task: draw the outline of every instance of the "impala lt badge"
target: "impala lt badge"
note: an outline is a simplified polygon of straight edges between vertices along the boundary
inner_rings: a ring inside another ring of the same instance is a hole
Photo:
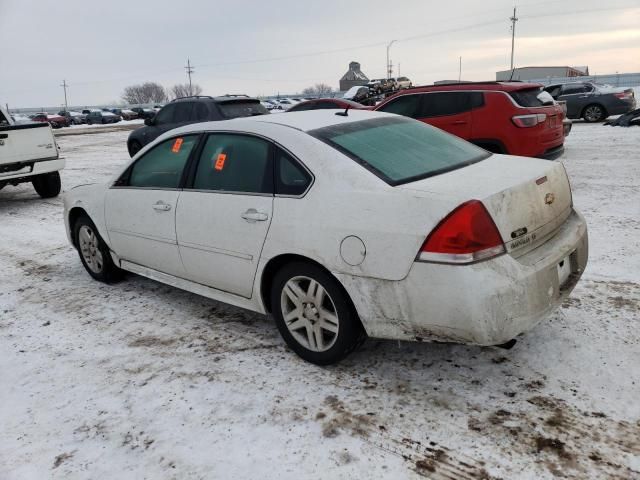
[[[545,204],[550,205],[554,202],[555,198],[555,195],[552,193],[547,193],[545,196]]]

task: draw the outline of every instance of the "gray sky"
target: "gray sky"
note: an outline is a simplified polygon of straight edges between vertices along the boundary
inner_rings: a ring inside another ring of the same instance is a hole
[[[417,84],[458,77],[458,58],[462,55],[462,77],[468,80],[495,79],[495,71],[509,68],[511,0],[458,0],[451,2],[424,0],[381,1],[375,0],[326,0],[319,2],[294,1],[128,0],[91,1],[83,0],[0,0],[0,102],[17,107],[57,106],[64,102],[62,80],[69,82],[69,100],[74,106],[118,102],[124,86],[149,80],[168,86],[186,81],[184,66],[188,56],[195,67],[194,81],[203,87],[205,94],[243,93],[261,95],[296,92],[319,81],[336,87],[350,60],[359,61],[368,78],[385,77],[386,43],[397,38],[390,51],[394,65],[400,64],[401,72]],[[524,0],[517,2],[519,20],[516,27],[516,66],[539,65],[589,65],[591,73],[640,72],[640,0],[566,0],[548,1]]]

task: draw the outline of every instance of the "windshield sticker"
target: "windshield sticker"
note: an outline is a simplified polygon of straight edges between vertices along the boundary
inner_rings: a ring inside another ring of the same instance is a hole
[[[183,143],[183,138],[177,138],[174,143],[171,150],[174,153],[179,153],[180,150]]]
[[[223,170],[226,159],[226,154],[222,153],[221,153],[217,155],[217,158],[214,166],[215,170],[219,171]]]

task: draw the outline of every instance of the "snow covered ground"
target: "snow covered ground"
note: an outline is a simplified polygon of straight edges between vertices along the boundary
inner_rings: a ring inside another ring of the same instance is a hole
[[[28,184],[0,190],[0,479],[158,479],[245,478],[274,479],[326,478],[541,479],[558,477],[640,479],[640,128],[618,128],[576,123],[562,158],[573,182],[574,203],[588,219],[591,244],[590,263],[582,281],[562,308],[508,350],[437,344],[418,344],[371,340],[340,365],[324,369],[303,362],[285,347],[271,319],[134,276],[109,287],[91,280],[66,240],[63,227],[61,199],[40,200]],[[77,184],[103,181],[128,159],[125,143],[128,131],[59,137],[68,164],[62,175],[65,190]]]

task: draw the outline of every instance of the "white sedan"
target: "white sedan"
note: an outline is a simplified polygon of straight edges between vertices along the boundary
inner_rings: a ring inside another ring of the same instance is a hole
[[[285,116],[263,116],[189,125],[166,133],[138,153],[108,184],[79,186],[67,192],[64,199],[67,233],[88,273],[97,280],[112,282],[125,270],[220,301],[262,313],[271,312],[286,343],[304,359],[321,365],[341,360],[366,337],[424,341],[429,340],[486,345],[505,344],[546,317],[574,287],[587,263],[587,231],[585,221],[573,206],[568,178],[562,163],[493,154],[416,120],[383,113],[352,110],[347,111],[302,111]]]

